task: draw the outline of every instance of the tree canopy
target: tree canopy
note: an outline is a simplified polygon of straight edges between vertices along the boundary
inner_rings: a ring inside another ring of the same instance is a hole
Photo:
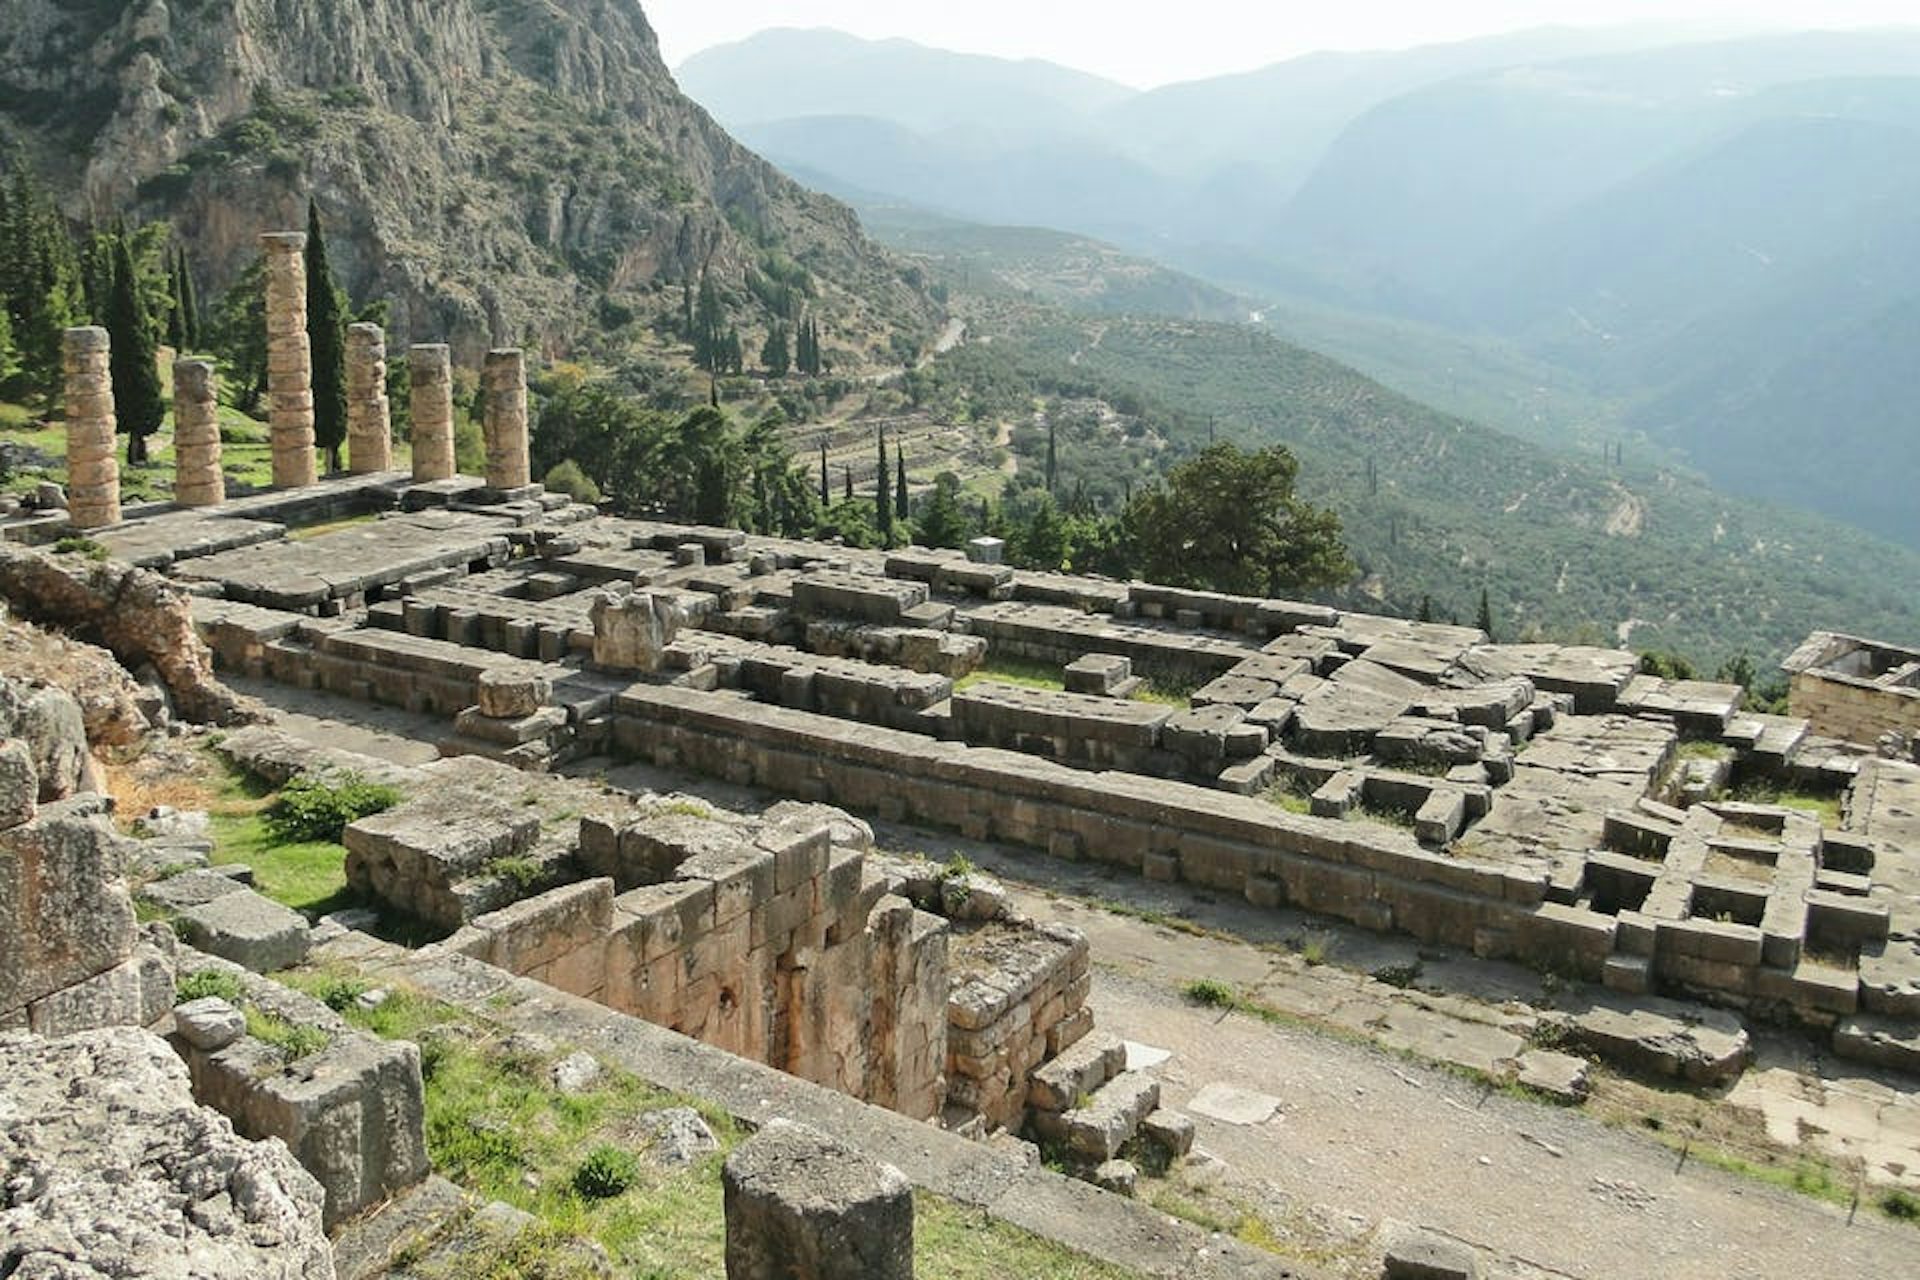
[[[1355,572],[1341,539],[1341,522],[1332,511],[1306,504],[1293,494],[1299,463],[1284,446],[1270,446],[1250,452],[1219,442],[1171,470],[1164,483],[1138,494],[1129,510],[1129,523],[1137,546],[1141,573],[1155,581],[1242,594],[1278,595],[1284,590],[1336,586]]]

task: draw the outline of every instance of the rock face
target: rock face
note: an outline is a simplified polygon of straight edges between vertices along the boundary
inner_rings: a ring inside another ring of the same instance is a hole
[[[220,724],[242,723],[258,717],[258,711],[223,685],[214,675],[210,652],[195,631],[188,600],[157,573],[110,562],[97,562],[0,545],[0,597],[18,614],[34,622],[71,631],[83,639],[105,645],[129,671],[151,664],[158,672],[180,715],[195,722]]]
[[[0,1169],[7,1171],[7,1195],[0,1202],[0,1272],[21,1277],[212,1280],[241,1276],[278,1280],[330,1280],[334,1273],[331,1249],[321,1228],[321,1189],[278,1141],[251,1143],[237,1137],[226,1119],[192,1103],[185,1068],[163,1041],[144,1032],[112,1029],[50,1041],[23,1034],[0,1035]]]
[[[48,685],[33,685],[0,676],[0,740],[15,739],[23,743],[34,773],[35,799],[42,804],[58,801],[95,787],[84,722],[78,704],[64,690]]]
[[[169,218],[184,235],[207,297],[229,286],[256,256],[255,232],[301,224],[309,189],[336,233],[333,263],[352,295],[391,298],[396,340],[450,340],[460,361],[473,364],[490,345],[526,337],[550,349],[591,324],[603,296],[677,316],[682,288],[708,277],[749,324],[762,315],[774,270],[806,264],[811,306],[832,338],[931,334],[934,306],[861,231],[850,209],[804,190],[737,144],[677,90],[636,0],[561,0],[541,5],[497,5],[474,0],[249,0],[209,7],[153,0],[77,7],[65,0],[14,0],[0,35],[0,120],[17,126],[79,220]],[[834,352],[843,367],[865,355],[865,343]]]

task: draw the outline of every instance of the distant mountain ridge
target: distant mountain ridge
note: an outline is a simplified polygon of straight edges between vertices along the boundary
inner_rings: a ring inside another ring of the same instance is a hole
[[[1490,414],[1496,424],[1589,447],[1595,437],[1673,452],[1734,490],[1802,504],[1920,547],[1911,501],[1920,461],[1920,363],[1895,357],[1920,290],[1915,162],[1920,156],[1920,29],[1783,34],[1646,47],[1633,34],[1545,31],[1388,54],[1317,55],[1249,74],[1130,95],[1093,110],[1056,105],[1027,132],[917,131],[869,99],[860,116],[758,121],[748,136],[768,157],[825,181],[977,222],[1052,227],[1102,238],[1263,302],[1262,310],[1288,335],[1449,409]],[[688,85],[724,119],[732,119],[723,53],[715,52]],[[802,82],[812,73],[796,64],[778,74]]]

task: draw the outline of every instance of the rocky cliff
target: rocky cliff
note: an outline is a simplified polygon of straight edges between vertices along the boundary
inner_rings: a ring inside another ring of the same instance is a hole
[[[171,218],[189,247],[206,296],[233,281],[252,260],[259,229],[301,226],[307,194],[317,195],[333,235],[335,264],[356,301],[388,297],[397,340],[451,339],[465,356],[498,342],[524,342],[558,352],[631,313],[644,321],[678,315],[686,286],[707,270],[747,329],[789,290],[804,297],[853,355],[880,357],[931,330],[934,306],[840,204],[803,190],[740,146],[677,90],[635,0],[13,0],[0,30],[0,118],[55,180],[76,220]]]

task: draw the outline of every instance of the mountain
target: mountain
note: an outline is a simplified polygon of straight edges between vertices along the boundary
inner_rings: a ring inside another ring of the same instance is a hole
[[[861,116],[892,122],[916,133],[937,134],[952,130],[1028,137],[1072,131],[1072,123],[1134,94],[1126,86],[1040,60],[1018,61],[938,50],[900,39],[868,41],[833,30],[780,28],[700,52],[675,70],[683,89],[732,127],[820,116]]]
[[[864,224],[879,241],[921,262],[965,292],[984,298],[1005,297],[1039,301],[1070,311],[1097,315],[1130,314],[1238,323],[1253,315],[1253,304],[1211,284],[1090,238],[1036,227],[998,227],[964,223],[897,205],[871,204],[854,201]]]
[[[935,327],[936,307],[860,229],[850,209],[800,187],[738,144],[677,89],[635,0],[229,0],[188,4],[11,0],[0,33],[0,124],[52,180],[76,221],[170,219],[191,253],[204,295],[213,296],[254,260],[257,231],[302,225],[308,193],[314,194],[337,241],[332,261],[356,300],[389,299],[396,339],[450,338],[465,359],[497,341],[529,342],[558,352],[597,335],[606,317],[669,321],[702,273],[713,279],[736,316],[748,324],[789,293],[805,296],[849,364],[915,344]]]

